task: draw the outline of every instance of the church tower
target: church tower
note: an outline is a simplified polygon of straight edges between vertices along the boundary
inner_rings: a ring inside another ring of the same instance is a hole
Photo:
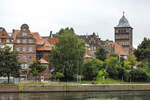
[[[124,11],[123,14],[123,15],[119,21],[119,23],[115,28],[114,26],[115,32],[115,42],[119,43],[123,48],[129,55],[132,54],[133,42],[132,44],[133,40],[133,35],[132,31],[133,29],[130,25],[128,21],[124,15]]]

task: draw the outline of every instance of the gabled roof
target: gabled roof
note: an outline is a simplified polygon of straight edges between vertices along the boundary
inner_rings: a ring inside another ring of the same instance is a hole
[[[58,38],[49,38],[47,39],[50,44],[55,46],[58,41]]]
[[[40,37],[39,33],[37,32],[32,32],[32,34],[36,40],[36,44],[39,45],[43,45],[44,43],[44,39]]]
[[[48,64],[48,62],[44,59],[42,58],[39,60],[41,64]]]
[[[114,42],[113,44],[112,42],[112,45],[114,49],[114,54],[122,55],[127,56],[128,54],[123,48],[120,44]]]

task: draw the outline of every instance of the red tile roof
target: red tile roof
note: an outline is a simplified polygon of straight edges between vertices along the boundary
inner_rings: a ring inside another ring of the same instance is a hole
[[[116,43],[112,43],[112,45],[114,48],[114,53],[119,55],[123,55],[127,56],[128,54],[123,48],[120,44]]]
[[[55,46],[58,41],[58,38],[48,38],[48,41],[50,44]]]
[[[42,58],[39,60],[41,64],[48,64],[48,62],[44,59]]]
[[[20,30],[13,29],[12,39],[13,38],[15,40],[17,35],[20,31]]]
[[[40,37],[39,33],[37,32],[32,32],[32,34],[36,40],[36,44],[39,45],[43,45],[44,43],[44,39]]]

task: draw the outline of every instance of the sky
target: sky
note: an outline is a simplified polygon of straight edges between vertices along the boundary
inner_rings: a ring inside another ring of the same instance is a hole
[[[41,36],[49,36],[49,33],[52,29],[53,33],[57,32],[62,28],[69,27],[73,27],[75,31],[78,35],[92,34],[93,32],[98,33],[99,37],[103,40],[109,39],[114,41],[114,28],[118,23],[123,14],[123,10],[125,12],[125,16],[128,20],[130,24],[133,28],[133,44],[135,48],[140,44],[144,37],[150,38],[150,0],[0,0],[0,27],[4,27],[5,28],[7,32],[12,32],[13,29],[20,29],[21,25],[24,24],[28,24],[31,32],[39,32]]]

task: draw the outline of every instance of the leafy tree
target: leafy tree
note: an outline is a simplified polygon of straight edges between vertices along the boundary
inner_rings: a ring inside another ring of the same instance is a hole
[[[109,59],[105,60],[106,66],[106,70],[108,73],[110,78],[117,79],[118,79],[118,77],[119,73],[117,68],[121,67],[119,61],[117,57],[110,57]]]
[[[132,67],[137,65],[137,61],[135,56],[134,55],[130,55],[130,57],[129,55],[127,59],[124,63],[124,67],[127,68],[134,68]]]
[[[0,48],[0,76],[7,76],[8,78],[8,84],[10,80],[10,76],[17,77],[19,77],[20,74],[19,73],[20,67],[21,69],[20,63],[19,63],[17,58],[18,54],[16,52],[12,51],[11,52],[11,48],[7,46],[3,48]]]
[[[39,73],[44,71],[46,68],[46,66],[44,66],[38,61],[34,61],[32,65],[31,63],[30,67],[29,65],[30,71],[34,77],[38,75]]]
[[[96,50],[95,54],[97,59],[104,61],[105,60],[107,55],[107,51],[105,50],[103,46],[100,45]]]
[[[64,77],[64,74],[59,72],[56,72],[55,77],[55,78],[60,80],[61,79]]]
[[[138,82],[147,81],[148,79],[148,75],[146,74],[147,73],[139,69],[134,69],[130,71],[130,75],[131,81]]]
[[[64,75],[64,79],[67,80],[73,80],[73,75],[76,74],[80,74],[81,71],[80,70],[83,64],[85,51],[85,45],[84,41],[78,39],[78,38],[75,34],[73,29],[65,28],[67,29],[61,29],[59,33],[58,31],[58,38],[59,40],[55,47],[52,50],[52,51],[51,55],[53,64],[55,68],[55,72],[59,72],[63,74]]]
[[[150,39],[146,38],[144,38],[144,40],[142,42],[134,52],[135,56],[136,56],[138,61],[150,61]]]
[[[103,63],[104,62],[97,59],[90,59],[92,60],[87,60],[89,61],[85,62],[82,70],[83,72],[82,71],[85,80],[92,80],[96,79],[96,77],[99,71],[100,70],[104,69]]]

